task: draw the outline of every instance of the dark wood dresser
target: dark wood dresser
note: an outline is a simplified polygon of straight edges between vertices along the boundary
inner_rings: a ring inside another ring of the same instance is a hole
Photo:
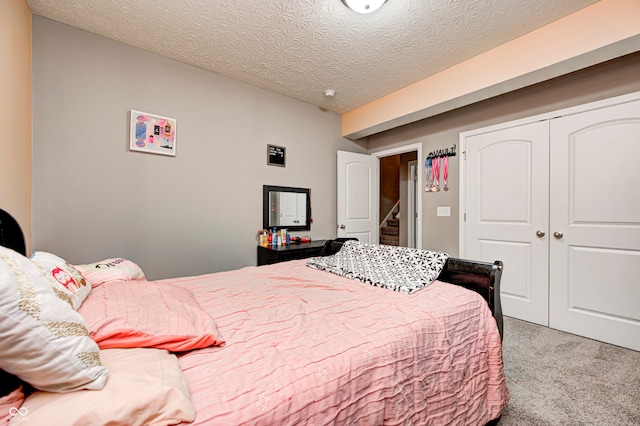
[[[257,246],[257,266],[272,264],[290,260],[307,258],[321,256],[323,251],[324,246],[327,240],[317,240],[307,243],[293,244],[278,246],[271,246],[265,247],[261,246]]]

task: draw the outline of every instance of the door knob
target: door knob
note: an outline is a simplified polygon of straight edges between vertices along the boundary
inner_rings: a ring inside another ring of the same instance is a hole
[[[543,231],[538,230],[536,233],[537,237],[541,238],[545,236],[545,232]]]
[[[342,224],[338,227],[343,230],[347,228],[346,227],[344,224]]]
[[[557,231],[553,233],[553,236],[557,239],[561,239],[563,237],[563,233],[561,232],[557,232]]]

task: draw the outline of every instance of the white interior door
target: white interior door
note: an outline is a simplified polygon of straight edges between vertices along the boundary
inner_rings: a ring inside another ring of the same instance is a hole
[[[551,200],[550,231],[555,234],[550,241],[551,266],[550,271],[550,326],[562,330],[640,351],[640,165],[640,100],[551,120]]]
[[[280,203],[279,207],[280,217],[279,224],[282,226],[290,226],[294,225],[298,221],[297,206],[297,193],[291,193],[283,192],[279,194],[279,199]]]
[[[536,122],[529,124],[467,136],[464,140],[465,160],[464,202],[466,215],[465,224],[465,258],[487,261],[502,260],[505,264],[501,282],[501,301],[504,314],[513,317],[548,326],[548,192],[549,180],[548,160],[549,150],[548,122]]]
[[[378,243],[378,211],[379,207],[378,200],[379,194],[378,159],[374,156],[342,151],[337,152],[337,222],[338,226],[337,237],[356,237],[360,242]]]

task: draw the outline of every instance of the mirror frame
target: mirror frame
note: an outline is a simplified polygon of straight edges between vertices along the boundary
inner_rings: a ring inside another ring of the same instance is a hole
[[[274,229],[272,228],[280,229],[285,228],[290,231],[309,231],[311,224],[311,210],[310,189],[306,188],[301,188],[267,185],[263,185],[263,229]],[[269,194],[272,192],[280,192],[301,193],[306,194],[306,225],[291,226],[269,225],[269,207],[270,209]]]

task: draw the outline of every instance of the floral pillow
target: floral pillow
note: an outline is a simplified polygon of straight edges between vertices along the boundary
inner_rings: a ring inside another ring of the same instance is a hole
[[[90,283],[93,288],[106,283],[118,281],[141,280],[145,280],[145,275],[140,267],[132,261],[121,258],[104,259],[103,261],[89,264],[74,265]]]
[[[52,253],[37,251],[32,255],[31,260],[43,269],[44,272],[53,279],[54,290],[59,297],[68,302],[77,311],[91,290],[91,286],[78,270],[68,262]]]
[[[447,253],[403,247],[366,243],[355,240],[345,241],[342,247],[337,253],[328,256],[312,258],[307,264],[309,267],[330,272],[337,275],[391,290],[410,294],[425,288],[439,276],[449,256]]]
[[[98,345],[91,339],[82,316],[54,292],[51,280],[40,267],[27,258],[8,248],[0,246],[0,368],[18,377],[38,389],[54,392],[67,392],[82,389],[101,389],[105,383],[109,371],[101,364]]]

